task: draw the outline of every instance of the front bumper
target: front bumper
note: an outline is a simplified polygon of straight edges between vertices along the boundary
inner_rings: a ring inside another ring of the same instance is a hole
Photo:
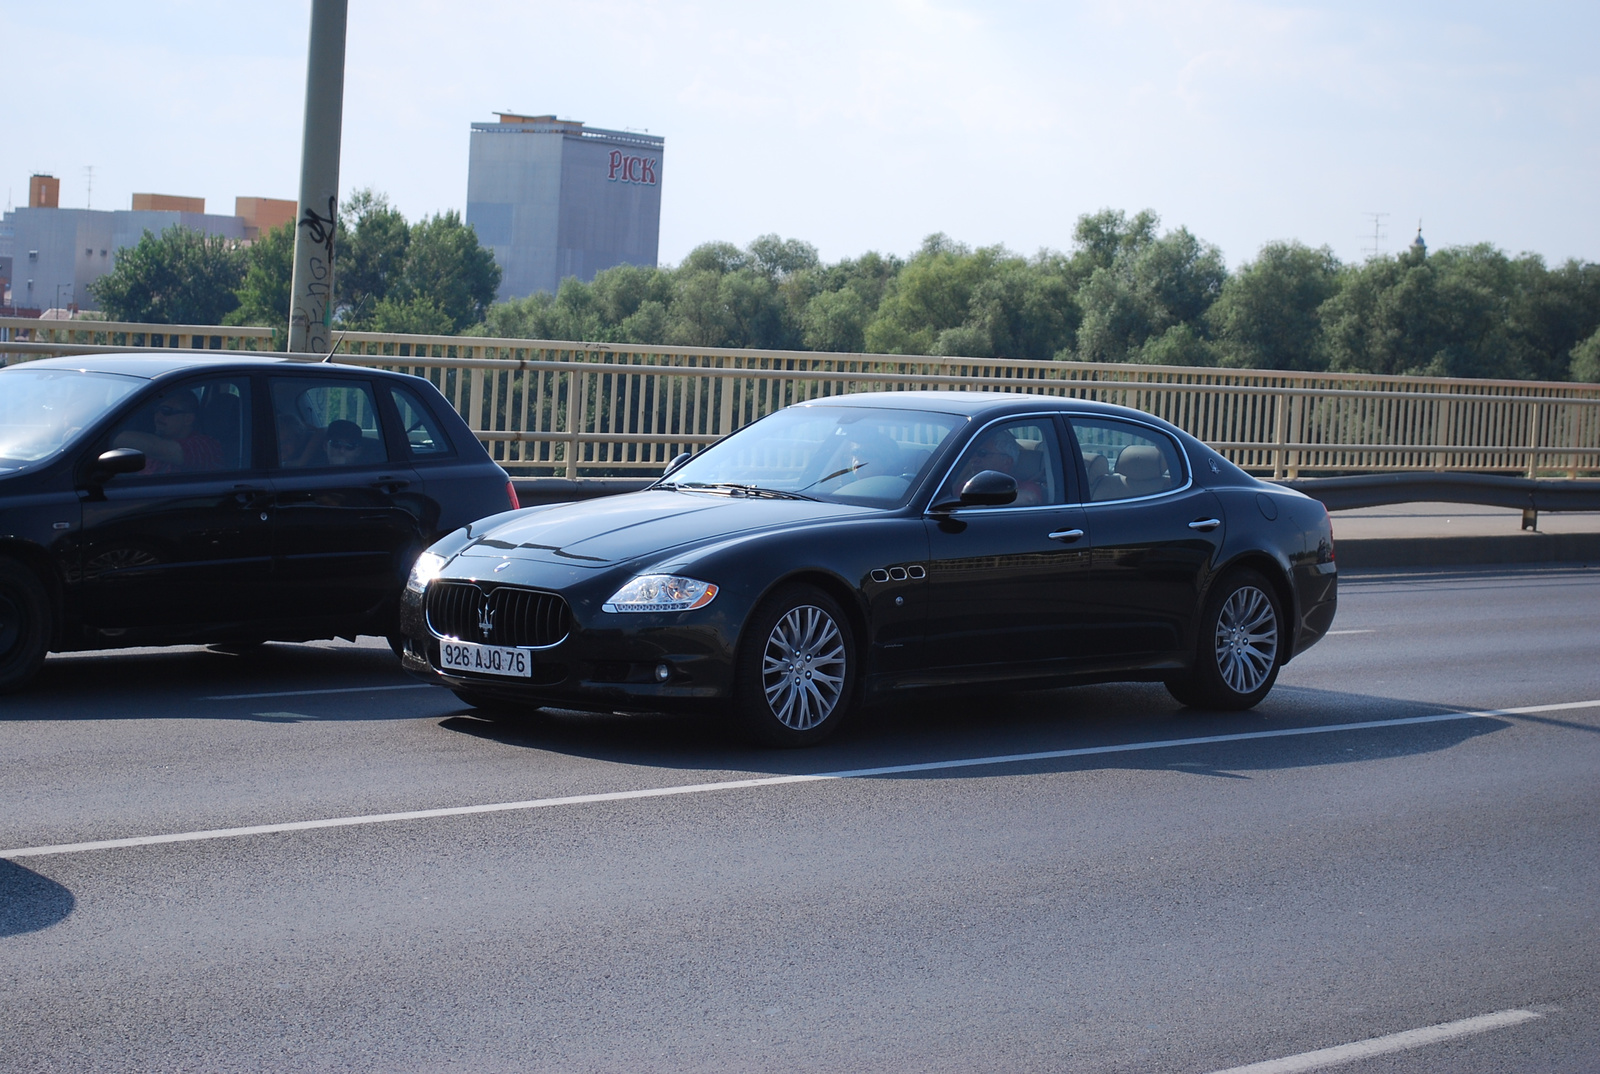
[[[554,646],[526,650],[532,664],[532,676],[523,678],[440,670],[439,635],[429,628],[421,597],[408,592],[402,609],[403,667],[416,678],[451,689],[533,705],[596,711],[676,711],[714,708],[731,696],[735,638],[726,637],[716,617],[697,613],[634,615],[603,614],[604,625],[586,624],[574,613],[570,633]],[[664,666],[665,679],[657,673]]]

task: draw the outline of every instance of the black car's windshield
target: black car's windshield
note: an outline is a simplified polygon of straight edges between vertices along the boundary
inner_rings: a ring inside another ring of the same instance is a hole
[[[954,414],[844,406],[797,406],[772,414],[723,440],[672,473],[663,484],[695,491],[796,496],[833,502],[885,507],[899,506],[927,469],[942,442],[966,419]]]
[[[123,399],[147,381],[124,375],[71,370],[13,367],[0,371],[0,468],[12,468],[43,459],[61,449]]]

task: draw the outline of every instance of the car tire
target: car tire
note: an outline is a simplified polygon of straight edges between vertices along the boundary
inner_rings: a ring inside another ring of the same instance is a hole
[[[750,617],[736,667],[734,715],[745,734],[759,744],[788,748],[812,746],[832,735],[850,714],[856,688],[857,656],[850,621],[835,599],[810,584],[784,587],[763,601]]]
[[[0,558],[0,693],[14,692],[27,686],[41,669],[48,649],[52,631],[52,611],[48,593],[34,572],[19,562]]]
[[[1257,571],[1242,569],[1228,573],[1212,589],[1205,602],[1200,624],[1195,663],[1189,674],[1165,681],[1169,693],[1182,704],[1195,708],[1232,711],[1248,709],[1262,701],[1272,689],[1283,661],[1284,617],[1273,585]]]

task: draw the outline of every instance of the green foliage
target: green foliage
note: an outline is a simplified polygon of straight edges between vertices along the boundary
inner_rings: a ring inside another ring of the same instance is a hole
[[[119,251],[113,269],[90,285],[90,291],[109,319],[156,324],[217,325],[241,303],[235,292],[245,277],[245,253],[234,241],[173,225],[158,236],[146,231],[137,245]]]
[[[269,327],[286,333],[289,315],[295,233],[295,223],[289,222],[262,235],[245,252],[246,272],[236,292],[240,305],[224,318],[223,324]]]
[[[1119,213],[1106,212],[1080,219],[1077,264],[1082,269],[1093,268],[1076,295],[1082,314],[1074,357],[1086,361],[1122,361],[1165,362],[1180,355],[1188,359],[1182,364],[1215,364],[1204,315],[1218,298],[1227,275],[1220,251],[1181,228],[1157,238],[1158,217],[1146,210],[1129,222]],[[1186,331],[1167,335],[1179,325]]]
[[[383,296],[408,303],[421,299],[428,299],[449,318],[453,331],[459,333],[482,320],[499,287],[501,272],[490,251],[481,246],[474,230],[464,225],[458,213],[451,210],[412,224],[398,286],[391,282],[389,291]]]
[[[1570,363],[1570,379],[1574,381],[1595,383],[1600,381],[1600,329],[1597,329],[1592,335],[1572,349]]]
[[[390,295],[400,281],[405,267],[412,232],[403,215],[389,204],[386,196],[367,188],[353,193],[341,208],[335,247],[335,283],[336,305],[347,311],[351,320],[359,321],[373,310],[378,301]]]
[[[872,253],[826,265],[808,243],[766,234],[742,248],[724,241],[699,245],[675,268],[619,266],[599,272],[590,283],[568,278],[554,296],[542,294],[492,306],[473,334],[608,343],[1108,361],[1299,370],[1345,369],[1358,371],[1560,379],[1593,369],[1600,316],[1600,265],[1574,262],[1550,270],[1535,256],[1511,258],[1489,246],[1417,251],[1346,267],[1328,250],[1285,241],[1264,246],[1255,260],[1229,275],[1219,250],[1182,227],[1163,233],[1156,213],[1104,210],[1078,218],[1072,252],[1020,256],[1000,246],[971,248],[937,233],[908,259]]]
[[[1216,303],[1207,311],[1206,321],[1214,333],[1223,366],[1260,369],[1313,370],[1321,368],[1324,358],[1319,352],[1322,328],[1319,310],[1339,289],[1341,265],[1329,248],[1313,250],[1295,242],[1277,242],[1263,247],[1256,261],[1245,265],[1224,283]]]
[[[458,335],[455,322],[432,297],[418,296],[407,299],[382,298],[377,301],[371,313],[364,321],[364,330],[393,333],[428,335]]]

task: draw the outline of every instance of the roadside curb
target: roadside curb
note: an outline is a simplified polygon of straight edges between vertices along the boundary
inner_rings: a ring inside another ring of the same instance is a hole
[[[1600,533],[1545,533],[1530,531],[1513,534],[1472,536],[1412,537],[1339,539],[1335,521],[1335,554],[1341,568],[1372,568],[1544,563],[1600,563]]]

